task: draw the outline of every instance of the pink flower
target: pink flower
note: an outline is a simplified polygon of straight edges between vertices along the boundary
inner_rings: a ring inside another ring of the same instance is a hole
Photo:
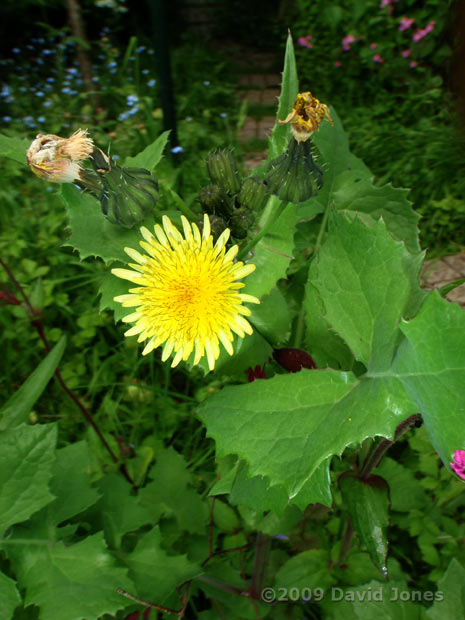
[[[310,49],[313,47],[313,43],[311,42],[312,38],[312,35],[306,35],[305,37],[303,36],[298,38],[298,44],[302,46]]]
[[[334,62],[334,66],[336,67],[340,67],[342,64],[342,62],[338,60]]]
[[[431,20],[425,28],[421,29],[417,29],[412,38],[414,42],[417,42],[429,34],[435,27],[435,22]]]
[[[350,45],[357,40],[352,34],[348,35],[342,39],[342,47],[344,51],[346,51],[350,50]]]
[[[416,62],[418,61],[412,60],[409,65],[410,68],[414,68],[417,67],[418,63]]]
[[[461,478],[465,480],[465,450],[456,450],[453,455],[453,461],[455,462],[450,462],[450,466],[453,471]]]
[[[400,21],[399,30],[400,31],[404,31],[410,28],[415,20],[413,19],[415,18],[402,17]]]
[[[403,58],[408,58],[411,54],[411,50],[409,49],[404,49],[401,54]]]
[[[372,59],[373,61],[377,63],[382,64],[384,63],[384,59],[378,54],[375,54]]]
[[[371,50],[375,50],[377,47],[377,43],[371,43],[369,47],[370,47]]]

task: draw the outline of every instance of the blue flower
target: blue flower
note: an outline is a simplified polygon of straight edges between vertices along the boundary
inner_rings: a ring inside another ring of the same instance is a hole
[[[210,86],[210,81],[207,80],[203,82],[203,85],[207,87]]]
[[[78,69],[74,67],[71,67],[67,69],[67,72],[72,75],[77,75],[78,73]]]
[[[112,159],[117,160],[121,159],[120,158],[120,156],[116,154],[112,156]]]
[[[148,75],[150,72],[150,70],[148,69],[143,69],[141,73],[144,75]]]
[[[15,47],[15,49],[14,47],[11,51],[15,54],[19,54],[21,51],[20,49]]]
[[[117,62],[113,61],[107,64],[108,68],[112,69],[117,67]]]
[[[37,122],[42,123],[44,123],[46,120],[44,116],[40,116],[37,118]]]
[[[152,88],[156,85],[156,81],[155,79],[151,79],[147,84],[148,87]]]
[[[191,122],[193,120],[192,117],[186,117],[185,120],[187,122]]]
[[[35,94],[35,96],[40,97],[44,97],[44,93],[41,91],[37,91]]]
[[[9,116],[3,116],[2,120],[6,123],[7,123],[11,122],[12,118]]]
[[[43,102],[43,107],[48,108],[52,106],[53,106],[53,102],[49,100],[47,100]]]
[[[182,153],[184,151],[183,147],[178,145],[178,146],[173,147],[171,150],[172,153],[175,154]]]
[[[131,95],[127,95],[127,105],[130,106],[131,106],[137,103],[139,100],[138,96],[134,94],[129,94]]]
[[[51,77],[47,77],[49,78],[46,78],[46,81],[51,84],[53,84],[55,82],[55,78]]]
[[[140,54],[141,53],[146,50],[146,47],[144,46],[138,46],[140,47],[136,48],[136,53]]]
[[[227,118],[227,116],[228,116],[226,112],[223,112],[218,115],[222,118]]]
[[[43,49],[42,51],[42,55],[46,56],[51,55],[55,54],[54,53],[54,51],[47,49]]]

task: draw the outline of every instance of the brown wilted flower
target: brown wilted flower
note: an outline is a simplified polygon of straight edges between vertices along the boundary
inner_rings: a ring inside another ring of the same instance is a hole
[[[80,162],[90,157],[94,150],[94,143],[87,135],[87,130],[78,129],[70,138],[64,138],[51,134],[38,134],[27,151],[27,162],[34,174],[50,182],[63,183],[71,183],[83,180],[83,171]]]
[[[329,120],[332,124],[332,120],[328,107],[322,103],[309,92],[299,93],[294,103],[293,108],[289,115],[282,121],[278,120],[278,124],[285,124],[290,123],[292,133],[296,141],[301,142],[306,142],[313,132],[319,129],[320,125],[324,119]]]

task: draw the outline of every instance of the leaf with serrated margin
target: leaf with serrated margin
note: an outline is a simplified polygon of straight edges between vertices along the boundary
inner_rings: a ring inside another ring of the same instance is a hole
[[[329,370],[303,370],[296,374],[282,375],[240,386],[229,386],[206,401],[199,409],[199,416],[206,426],[208,435],[216,440],[218,455],[236,454],[249,463],[249,476],[268,476],[272,485],[283,484],[290,498],[296,495],[321,464],[332,455],[340,455],[348,444],[362,442],[365,438],[377,436],[392,437],[396,427],[403,419],[416,412],[415,406],[407,396],[400,382],[394,378],[386,377],[379,379],[364,378],[358,379],[351,373]],[[329,493],[329,478],[326,489]]]
[[[369,226],[357,217],[350,221],[346,216],[336,213],[330,219],[329,234],[309,272],[309,284],[317,289],[325,309],[323,317],[334,331],[345,340],[357,359],[374,370],[388,368],[400,338],[399,323],[412,304],[412,297],[417,299],[421,293],[418,283],[420,261],[405,250],[405,245],[393,239],[381,219]]]
[[[118,587],[128,590],[133,589],[133,585],[127,576],[127,569],[119,567],[106,549],[103,538],[104,533],[100,532],[75,544],[66,546],[62,542],[46,545],[17,545],[10,552],[20,585],[26,589],[25,606],[35,604],[40,607],[40,620],[77,620],[83,618],[94,620],[106,614],[113,614],[128,605],[127,599],[115,592]]]
[[[186,555],[168,555],[162,546],[162,540],[158,526],[151,530],[140,539],[134,551],[125,558],[130,570],[130,575],[134,580],[139,596],[163,604],[169,595],[175,592],[175,588],[184,582],[202,573],[199,566],[189,561]]]
[[[455,618],[460,619],[465,617],[465,568],[453,557],[444,575],[438,582],[438,588],[434,598],[435,602],[433,606],[427,610],[426,615],[431,620],[438,620],[451,619]]]
[[[142,168],[152,172],[162,158],[164,148],[165,148],[170,132],[171,131],[165,131],[152,143],[134,157],[127,157],[124,163],[124,167]]]
[[[54,498],[49,489],[49,482],[52,476],[52,470],[55,460],[55,449],[57,429],[54,424],[30,426],[23,425],[0,432],[0,535],[13,524],[24,521],[41,508],[51,502]]]
[[[397,241],[404,241],[408,250],[413,253],[420,253],[418,221],[420,217],[411,207],[411,202],[407,199],[408,189],[394,188],[390,183],[380,187],[375,187],[369,178],[354,178],[353,173],[344,173],[338,180],[338,186],[333,193],[334,206],[339,211],[359,213],[360,218],[369,224],[382,217],[388,230]]]
[[[449,467],[454,450],[465,449],[465,311],[457,305],[443,300],[435,290],[429,295],[417,316],[410,321],[401,323],[401,329],[405,337],[400,345],[393,364],[392,373],[398,375],[411,399],[416,402],[433,445],[438,452],[444,464]]]
[[[104,261],[117,260],[127,263],[127,256],[124,250],[125,245],[136,249],[141,238],[138,225],[130,230],[110,223],[103,214],[98,200],[89,194],[84,193],[73,186],[63,184],[61,191],[61,196],[65,204],[71,231],[71,235],[65,244],[73,247],[79,251],[81,260],[90,256],[101,257]]]

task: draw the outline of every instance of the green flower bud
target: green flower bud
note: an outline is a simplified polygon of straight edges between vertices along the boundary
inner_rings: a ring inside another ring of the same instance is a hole
[[[317,194],[323,183],[323,169],[315,163],[312,152],[312,147],[310,140],[298,142],[292,137],[285,153],[270,162],[265,180],[269,187],[272,194],[276,195],[282,200],[295,203],[300,203]]]
[[[213,184],[219,185],[224,191],[231,195],[239,192],[241,185],[241,179],[233,156],[231,150],[224,150],[209,154],[206,162],[207,170]]]
[[[226,206],[226,199],[227,197],[223,190],[217,185],[209,185],[202,188],[199,194],[199,202],[201,203],[203,210],[209,214],[213,214],[217,212],[224,213]]]
[[[271,194],[265,182],[257,177],[250,177],[245,179],[242,185],[238,198],[240,204],[247,207],[253,211],[257,212],[261,212],[264,208]]]
[[[255,214],[251,210],[246,207],[242,207],[235,210],[234,214],[231,217],[228,226],[230,229],[233,236],[239,239],[242,239],[246,237],[253,224],[255,220]]]
[[[158,185],[157,181],[153,178],[148,170],[133,168],[123,168],[111,161],[111,167],[109,171],[101,170],[101,180],[103,187],[99,197],[103,213],[111,223],[117,224],[129,228],[141,221],[152,212],[156,203],[159,198]]]

